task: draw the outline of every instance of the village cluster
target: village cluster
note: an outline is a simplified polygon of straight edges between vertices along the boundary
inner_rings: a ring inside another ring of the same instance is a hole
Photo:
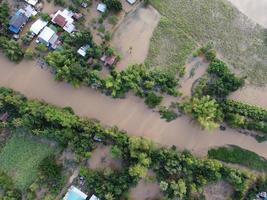
[[[27,41],[28,39],[30,43],[35,38],[36,43],[45,45],[48,49],[55,50],[61,45],[60,36],[62,33],[62,31],[58,31],[59,26],[64,31],[71,34],[78,31],[75,25],[75,23],[79,21],[83,17],[82,13],[73,12],[67,8],[65,9],[59,10],[49,15],[51,19],[50,21],[46,21],[40,17],[37,18],[38,14],[42,8],[42,4],[37,0],[24,0],[27,4],[22,8],[18,9],[15,13],[11,18],[9,22],[9,30],[13,35],[14,39],[19,39],[20,35],[19,35],[25,25],[29,22],[32,17],[36,17],[36,21],[30,26],[29,30],[26,35]],[[104,64],[110,66],[114,64],[117,60],[117,56],[108,56],[104,55],[101,60]],[[86,55],[86,51],[90,48],[90,44],[86,44],[78,49],[77,53],[85,58]],[[107,12],[107,5],[101,2],[99,2],[96,8],[101,14]],[[125,0],[131,5],[135,4],[137,0]],[[81,6],[85,8],[88,7],[88,3],[82,3]],[[92,62],[89,58],[88,63]]]

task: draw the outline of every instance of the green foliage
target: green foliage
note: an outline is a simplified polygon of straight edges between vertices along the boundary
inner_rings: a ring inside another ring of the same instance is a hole
[[[152,92],[151,92],[147,94],[145,98],[145,102],[148,107],[150,108],[154,108],[160,104],[163,98],[162,96],[159,96]]]
[[[177,112],[175,112],[170,108],[164,107],[166,106],[161,106],[159,110],[159,112],[161,116],[161,118],[166,119],[167,122],[169,122],[176,119],[178,117],[176,113]]]
[[[40,162],[39,166],[39,170],[41,174],[44,178],[45,183],[49,185],[49,187],[59,187],[61,182],[62,176],[61,172],[62,170],[62,166],[56,163],[56,160],[54,155],[49,155]]]
[[[37,177],[38,170],[38,166],[42,159],[48,155],[52,154],[53,151],[54,150],[47,145],[40,142],[34,140],[25,136],[14,135],[7,143],[0,155],[0,164],[1,162],[0,169],[2,170],[11,176],[17,188],[23,189],[27,188]]]
[[[10,41],[8,38],[1,36],[0,39],[0,48],[3,49],[4,54],[12,61],[16,62],[20,62],[23,58],[24,56],[24,52],[20,45],[15,41],[11,39]]]
[[[122,5],[120,1],[118,0],[104,0],[103,2],[106,4],[108,9],[114,11],[114,12],[118,12],[122,10]]]
[[[106,197],[111,197],[111,196],[115,199],[119,199],[125,191],[126,191],[135,183],[132,178],[128,175],[127,171],[113,171],[109,170],[103,171],[93,171],[89,169],[83,168],[80,171],[81,176],[85,177],[86,181],[86,185],[87,189],[97,195],[99,198],[104,199],[109,199]]]
[[[232,100],[226,100],[220,104],[223,109],[224,114],[225,112],[225,119],[229,125],[235,128],[240,128],[258,131],[267,134],[267,111],[264,109],[259,107],[246,104]]]
[[[21,192],[19,190],[15,189],[14,185],[11,178],[7,174],[2,171],[0,171],[0,199],[3,200],[20,200],[22,197]]]
[[[245,199],[255,199],[256,195],[260,192],[262,192],[267,191],[267,177],[265,176],[260,176],[257,180],[255,184],[253,184],[253,185],[249,190],[246,195]]]
[[[207,85],[206,92],[208,95],[216,97],[223,98],[229,95],[230,93],[235,91],[244,85],[244,79],[242,78],[238,78],[232,73],[231,73],[226,64],[222,61],[218,59],[214,59],[210,64],[209,68],[208,69],[208,73],[213,76]]]
[[[9,8],[7,3],[1,3],[0,6],[0,25],[4,27],[5,31],[7,29],[9,13]]]
[[[231,146],[221,147],[214,149],[209,150],[208,153],[209,158],[214,159],[220,160],[229,163],[238,164],[249,168],[253,170],[255,170],[265,172],[267,171],[267,160],[266,160],[255,153],[239,147],[238,146],[230,145]]]
[[[192,98],[187,102],[181,104],[180,107],[184,112],[192,115],[200,124],[203,128],[210,130],[215,128],[218,127],[218,121],[219,123],[222,119],[222,113],[220,109],[219,104],[213,99],[209,96],[204,96],[199,98],[195,97]]]

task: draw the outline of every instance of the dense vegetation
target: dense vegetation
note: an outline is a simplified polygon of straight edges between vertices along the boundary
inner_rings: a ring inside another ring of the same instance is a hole
[[[96,144],[94,138],[96,137],[106,144],[114,145],[119,151],[124,164],[124,170],[118,172],[114,171],[92,172],[88,169],[82,170],[81,174],[85,176],[86,184],[91,190],[91,184],[98,187],[93,188],[93,191],[104,199],[114,199],[122,194],[122,187],[125,192],[141,178],[145,176],[148,169],[153,169],[156,173],[162,189],[167,197],[183,197],[183,199],[191,199],[202,192],[201,188],[210,182],[221,180],[226,180],[234,186],[236,198],[239,199],[245,194],[253,178],[249,173],[242,171],[229,168],[224,166],[217,161],[208,159],[198,159],[194,157],[188,152],[180,153],[173,148],[158,148],[151,142],[142,138],[131,138],[116,128],[104,128],[99,123],[78,117],[68,108],[61,109],[33,100],[27,100],[24,96],[8,89],[0,88],[0,113],[7,111],[10,115],[6,127],[12,129],[25,128],[32,131],[33,134],[47,137],[56,140],[63,146],[70,145],[81,159],[86,159],[94,148]],[[99,182],[101,182],[104,187],[101,187]]]
[[[4,53],[11,61],[18,62],[22,60],[24,56],[24,51],[20,45],[15,41],[9,38],[7,32],[9,11],[8,4],[4,3],[0,3],[0,48]]]
[[[225,115],[225,119],[228,123],[231,126],[235,128],[240,128],[257,131],[267,134],[267,110],[264,109],[259,107],[246,104],[232,100],[227,100],[222,102],[222,106],[221,106],[224,111]]]
[[[228,163],[238,164],[249,168],[255,170],[265,172],[267,172],[267,160],[266,160],[255,153],[241,148],[237,146],[231,145],[232,146],[221,147],[214,149],[209,150],[208,153],[209,158],[214,159],[220,160],[225,162]]]
[[[11,178],[6,174],[2,171],[0,171],[0,199],[3,200],[20,200],[21,198],[21,194],[19,190],[15,189],[15,187],[13,183]]]
[[[205,96],[198,98],[199,97],[194,97],[190,99],[190,100],[180,104],[179,107],[186,113],[190,114],[199,122],[202,127],[206,129],[211,130],[217,127],[218,127],[218,122],[222,121],[222,117],[223,115],[220,107],[216,100],[211,98],[210,96]]]
[[[68,82],[77,87],[81,85],[86,85],[99,90],[104,93],[113,97],[124,97],[127,92],[132,91],[137,95],[141,97],[146,97],[146,101],[149,107],[153,107],[159,104],[161,100],[155,93],[161,92],[176,96],[177,95],[176,86],[178,85],[178,81],[175,75],[162,70],[148,70],[142,65],[137,65],[129,66],[126,70],[119,72],[112,69],[110,75],[104,78],[101,78],[97,70],[97,66],[101,65],[98,61],[102,55],[113,54],[112,49],[106,46],[99,46],[93,43],[91,35],[87,30],[73,35],[63,34],[62,39],[64,42],[64,46],[63,50],[57,50],[49,53],[45,58],[48,65],[52,67],[55,72],[55,76],[56,80],[64,81]],[[77,49],[85,44],[89,44],[91,48],[88,49],[86,57],[84,59],[76,53]],[[90,58],[96,61],[91,65],[86,62]]]

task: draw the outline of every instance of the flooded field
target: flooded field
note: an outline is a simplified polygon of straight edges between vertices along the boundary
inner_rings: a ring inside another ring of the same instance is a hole
[[[118,70],[122,70],[126,68],[130,64],[143,63],[147,55],[149,47],[150,39],[152,36],[153,32],[157,25],[159,21],[160,17],[159,13],[152,7],[145,8],[141,7],[128,15],[119,27],[114,34],[111,44],[115,47],[123,58],[118,64]]]
[[[234,5],[242,12],[254,21],[263,26],[266,28],[267,28],[267,0],[227,0],[229,1]]]
[[[191,150],[196,154],[201,156],[206,155],[207,151],[210,147],[221,146],[227,144],[234,144],[246,149],[253,151],[267,158],[266,146],[267,142],[262,143],[258,143],[250,136],[243,135],[232,129],[228,129],[225,131],[215,130],[210,133],[199,128],[199,126],[195,125],[190,118],[185,116],[169,123],[166,122],[160,118],[159,114],[147,108],[142,99],[130,95],[125,99],[113,99],[88,88],[75,89],[68,84],[55,82],[52,75],[49,71],[45,71],[37,66],[34,61],[24,61],[17,65],[13,64],[1,55],[0,58],[0,86],[9,87],[22,93],[30,98],[34,98],[63,107],[68,106],[72,107],[78,115],[99,119],[103,124],[110,125],[116,125],[121,129],[126,130],[130,135],[143,136],[163,145],[175,145],[180,149],[186,149]]]
[[[233,93],[230,97],[230,98],[247,103],[254,105],[255,105],[266,108],[267,110],[267,86],[263,87],[257,87],[250,85],[249,85]]]

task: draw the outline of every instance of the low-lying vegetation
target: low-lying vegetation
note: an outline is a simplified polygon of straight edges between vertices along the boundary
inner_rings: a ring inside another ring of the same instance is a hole
[[[233,67],[240,70],[245,77],[246,75],[251,82],[259,84],[264,84],[267,80],[267,66],[266,61],[267,47],[264,41],[264,30],[261,26],[256,26],[228,2],[221,0],[194,0],[190,1],[186,0],[170,0],[166,1],[158,0],[150,0],[151,4],[161,13],[162,17],[161,21],[153,36],[149,55],[147,61],[153,66],[160,66],[166,68],[175,68],[184,65],[187,57],[196,46],[203,45],[210,41],[214,41],[215,49],[218,50],[228,64]]]
[[[16,133],[7,143],[3,149],[0,154],[0,169],[12,177],[12,181],[13,180],[16,187],[20,189],[25,189],[37,178],[38,170],[38,166],[41,161],[48,155],[52,154],[53,151],[54,150],[47,145],[29,138],[26,136],[20,135]]]
[[[267,160],[261,157],[255,153],[239,147],[238,146],[230,145],[230,146],[215,148],[217,149],[212,149],[208,151],[208,157],[211,159],[215,159],[228,163],[236,164],[247,167],[247,168],[263,172],[267,172]]]

